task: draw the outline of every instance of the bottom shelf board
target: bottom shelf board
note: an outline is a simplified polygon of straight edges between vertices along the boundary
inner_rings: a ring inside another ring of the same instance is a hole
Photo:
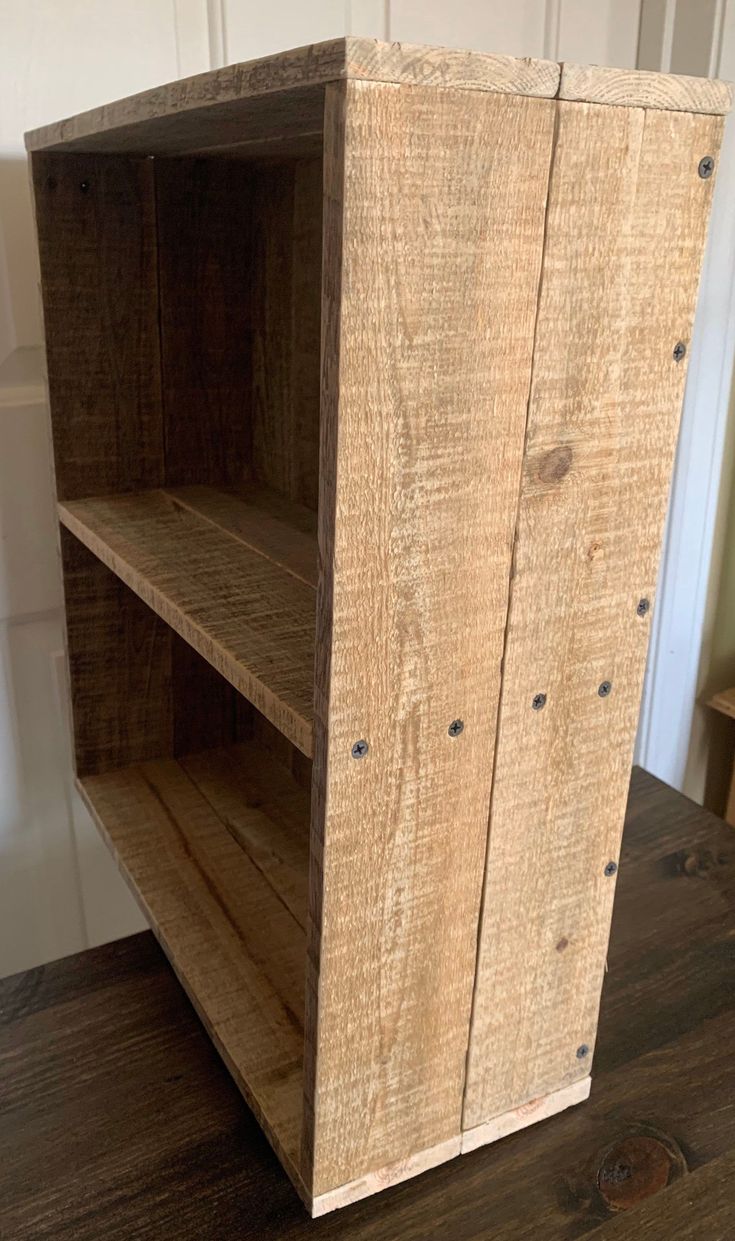
[[[309,796],[287,769],[259,745],[246,743],[177,760],[161,759],[79,780],[81,793],[178,976],[237,1083],[302,1196],[304,1192],[299,1173],[303,1087],[305,940],[309,838]]]

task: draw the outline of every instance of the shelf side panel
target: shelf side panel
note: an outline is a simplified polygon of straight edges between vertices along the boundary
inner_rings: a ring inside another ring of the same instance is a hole
[[[719,149],[722,120],[682,113],[561,102],[553,167],[504,667],[464,1124],[467,1130],[588,1076],[597,1023],[619,850],[649,634],[659,552],[686,370],[676,342],[689,343],[713,183],[698,176],[699,161]],[[531,708],[538,694],[546,694],[544,709]]]
[[[325,134],[325,224],[320,522],[320,583],[317,613],[316,715],[306,1032],[304,1178],[315,1196],[433,1148],[458,1149],[465,1068],[504,630],[528,395],[554,113],[553,102],[437,89],[352,82],[328,89]],[[353,743],[364,738],[370,747],[364,759],[352,758]],[[459,736],[449,734],[454,720],[464,723]]]

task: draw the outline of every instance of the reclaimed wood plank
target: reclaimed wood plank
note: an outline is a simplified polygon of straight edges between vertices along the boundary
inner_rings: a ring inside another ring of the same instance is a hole
[[[652,599],[687,363],[674,357],[675,343],[689,341],[713,183],[696,175],[701,154],[718,152],[722,120],[680,113],[560,103],[551,186],[520,507],[517,527],[492,799],[487,865],[465,1104],[465,1129],[589,1074],[607,944],[620,840],[650,625],[650,610],[638,609],[639,600]],[[539,693],[547,696],[541,709],[532,709]]]
[[[351,82],[328,92],[325,186],[324,329],[315,757],[313,787],[304,1175],[315,1196],[458,1137],[460,1120],[501,659],[535,315],[555,104],[486,93]],[[365,738],[370,750],[360,762],[352,756],[353,742]],[[452,737],[448,728],[458,718],[464,730]]]
[[[303,752],[310,756],[312,739],[315,596],[313,589],[243,543],[174,501],[163,491],[91,499],[58,506],[60,519],[71,532]]]
[[[732,106],[733,87],[730,83],[710,78],[599,66],[582,65],[564,62],[561,67],[559,98],[565,100],[598,103],[617,106],[671,110],[704,114],[727,114]]]

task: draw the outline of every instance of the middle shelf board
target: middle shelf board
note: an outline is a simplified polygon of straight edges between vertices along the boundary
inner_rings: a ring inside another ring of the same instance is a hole
[[[316,560],[316,515],[262,487],[252,487],[232,493],[201,485],[71,501],[58,504],[60,521],[73,534],[309,758],[312,754]]]
[[[309,836],[309,794],[282,764],[258,743],[249,742],[184,758],[155,760],[81,779],[79,789],[178,976],[246,1098],[287,1167],[298,1189],[303,1095],[304,1004]]]

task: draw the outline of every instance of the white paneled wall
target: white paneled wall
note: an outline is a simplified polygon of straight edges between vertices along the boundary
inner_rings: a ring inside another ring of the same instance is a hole
[[[36,271],[22,136],[24,129],[176,77],[348,32],[383,38],[629,66],[636,63],[641,0],[431,0],[226,0],[0,0],[0,973],[7,973],[125,933],[143,925],[72,789],[65,715],[60,598],[45,430]]]

